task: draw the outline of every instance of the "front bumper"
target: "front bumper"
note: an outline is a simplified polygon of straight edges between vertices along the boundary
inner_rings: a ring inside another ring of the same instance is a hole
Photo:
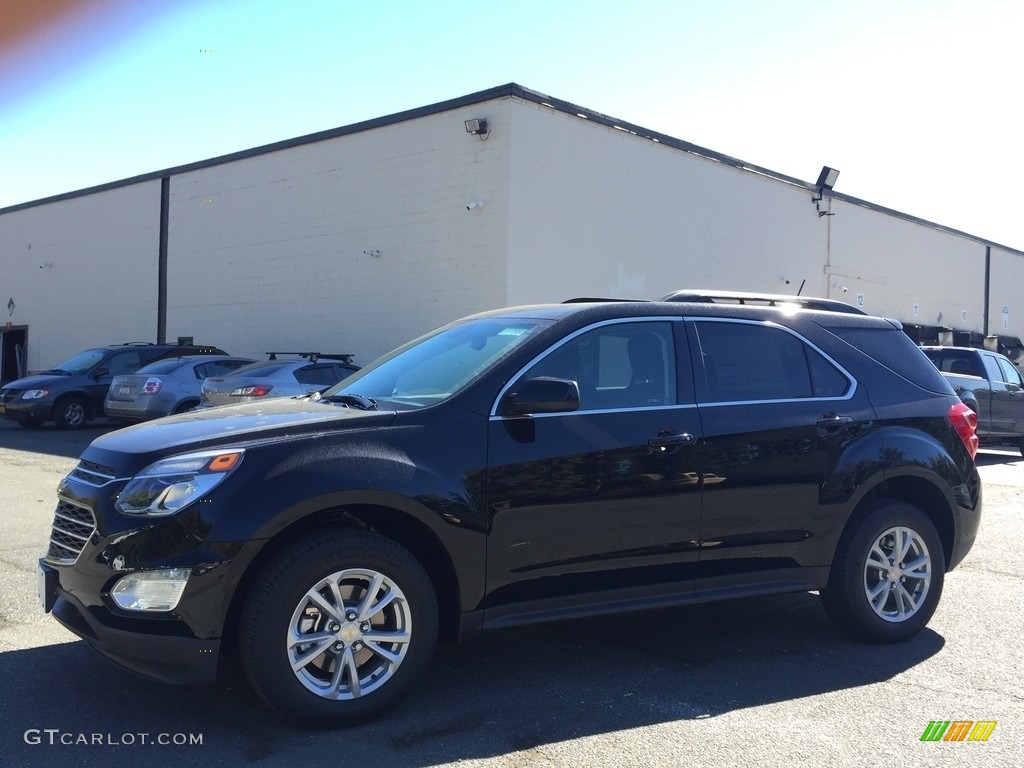
[[[48,419],[54,402],[44,399],[37,400],[13,400],[0,404],[3,418],[24,422],[36,422],[40,423]]]
[[[115,618],[102,608],[86,606],[60,585],[60,568],[54,568],[40,559],[40,597],[45,605],[52,605],[52,613],[59,623],[82,639],[98,654],[131,671],[152,679],[177,684],[208,684],[216,681],[221,642],[220,638],[200,638],[155,631],[160,625],[156,622],[141,620],[137,624],[150,626],[128,630],[112,625]]]

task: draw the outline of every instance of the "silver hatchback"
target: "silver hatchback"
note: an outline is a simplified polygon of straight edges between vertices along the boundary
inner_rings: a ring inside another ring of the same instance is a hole
[[[199,404],[202,381],[210,376],[222,376],[252,362],[251,358],[236,357],[223,355],[192,355],[160,360],[143,367],[133,374],[114,376],[104,402],[104,412],[108,417],[125,421],[143,421],[189,410]]]
[[[340,359],[329,359],[324,355],[311,362],[307,359],[293,360],[270,360],[246,366],[224,376],[212,377],[203,382],[200,408],[259,401],[269,398],[305,395],[332,386],[359,370],[359,366],[352,364],[347,355]]]

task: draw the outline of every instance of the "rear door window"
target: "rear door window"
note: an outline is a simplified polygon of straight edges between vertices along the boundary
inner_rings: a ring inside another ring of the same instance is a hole
[[[742,402],[836,398],[846,397],[851,391],[853,384],[850,378],[822,354],[795,334],[777,326],[745,321],[701,320],[693,324],[697,339],[696,350],[703,368],[703,377],[698,376],[698,402]]]

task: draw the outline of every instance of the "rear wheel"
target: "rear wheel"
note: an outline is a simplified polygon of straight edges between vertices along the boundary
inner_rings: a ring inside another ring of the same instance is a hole
[[[58,401],[55,406],[53,419],[58,429],[77,429],[85,426],[89,417],[87,402],[78,396],[69,396]]]
[[[172,414],[180,414],[192,410],[199,404],[199,400],[190,400],[180,403],[172,412]]]
[[[890,501],[882,504],[843,536],[836,553],[827,587],[821,593],[825,609],[836,623],[854,637],[871,642],[885,643],[902,641],[918,633],[930,621],[941,595],[945,569],[944,551],[934,525],[923,512],[906,503]]]
[[[301,540],[277,555],[264,571],[246,602],[240,635],[243,666],[253,687],[269,706],[286,719],[305,727],[340,727],[371,720],[399,703],[426,669],[435,648],[438,628],[437,599],[427,574],[411,553],[393,542],[375,534],[358,531],[337,531]]]

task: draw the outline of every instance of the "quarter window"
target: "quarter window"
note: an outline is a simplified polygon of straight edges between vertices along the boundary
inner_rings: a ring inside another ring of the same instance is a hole
[[[850,385],[849,380],[824,357],[793,334],[779,328],[756,324],[712,321],[695,323],[705,376],[706,402],[730,402],[840,397],[846,393]]]

